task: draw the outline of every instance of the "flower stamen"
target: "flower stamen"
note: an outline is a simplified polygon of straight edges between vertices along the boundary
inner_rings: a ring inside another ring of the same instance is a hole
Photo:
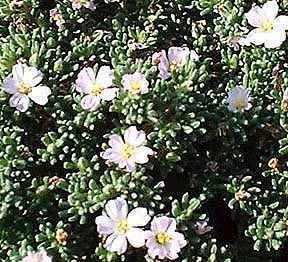
[[[139,90],[140,89],[142,85],[140,81],[132,81],[131,84],[131,88],[134,90]]]
[[[275,24],[272,22],[268,20],[264,21],[261,25],[261,29],[266,33],[273,31],[275,27]]]
[[[179,66],[179,62],[175,61],[172,61],[169,65],[168,71],[171,72],[178,68]]]
[[[134,147],[129,144],[125,143],[127,144],[124,144],[120,152],[121,156],[125,159],[127,160],[128,159],[136,154],[136,151]]]
[[[28,95],[32,90],[32,87],[29,85],[23,82],[21,82],[18,86],[17,91],[22,94]]]
[[[104,88],[103,87],[100,83],[96,82],[94,83],[93,84],[93,85],[91,89],[91,94],[95,96],[99,96],[102,92]]]
[[[161,245],[167,245],[165,244],[169,243],[170,239],[171,239],[169,235],[168,234],[164,232],[165,233],[160,233],[156,234],[155,238],[156,238],[157,243],[159,243]]]
[[[121,233],[125,233],[131,228],[126,219],[125,219],[121,220],[121,221],[117,223],[116,227],[119,232]]]

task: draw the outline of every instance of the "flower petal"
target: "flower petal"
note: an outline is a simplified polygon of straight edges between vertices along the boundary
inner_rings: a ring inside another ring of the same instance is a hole
[[[265,15],[265,11],[264,13],[263,9],[258,6],[253,6],[249,12],[245,14],[245,16],[247,19],[249,24],[255,27],[260,27],[263,22],[264,21],[266,20]]]
[[[147,163],[149,160],[148,155],[152,155],[154,154],[153,150],[148,147],[144,146],[141,146],[136,149],[137,151],[136,155],[133,157],[133,161],[134,159],[135,163],[142,164]]]
[[[84,110],[89,110],[87,109],[93,110],[97,109],[98,105],[99,107],[100,102],[100,98],[92,95],[87,95],[83,97],[81,101],[81,105]]]
[[[288,30],[288,16],[281,15],[277,17],[274,22],[275,22],[275,23],[277,30],[282,31],[280,30],[286,31],[284,30]]]
[[[9,102],[11,107],[16,107],[16,109],[22,112],[28,111],[27,110],[29,106],[30,100],[28,96],[19,93],[15,93],[10,99]]]
[[[158,69],[160,73],[160,77],[163,79],[168,79],[170,77],[170,73],[168,72],[169,64],[168,57],[167,59],[166,53],[163,49],[161,52],[160,61],[158,64]]]
[[[100,97],[102,100],[109,101],[113,100],[116,96],[116,94],[118,90],[118,88],[105,88],[100,95]]]
[[[18,82],[22,82],[24,77],[24,68],[28,66],[27,65],[20,63],[17,64],[12,67],[12,74],[14,79]]]
[[[141,229],[137,228],[133,228],[127,232],[126,235],[127,238],[129,243],[134,247],[137,248],[141,247],[145,245],[146,236],[145,232]]]
[[[146,138],[144,131],[138,131],[136,127],[137,126],[130,126],[129,128],[125,130],[124,135],[124,140],[125,142],[130,144],[136,147],[137,147],[143,144]]]
[[[185,239],[184,235],[178,232],[174,232],[170,234],[170,237],[174,240],[178,242],[180,248],[181,248],[187,245],[187,241]]]
[[[275,48],[280,47],[285,40],[286,38],[286,32],[284,31],[277,31],[275,30],[269,34],[269,38],[267,38],[264,44],[265,47],[268,48]]]
[[[113,73],[109,66],[102,66],[99,70],[96,78],[96,82],[98,82],[105,88],[112,86],[114,77],[113,74]]]
[[[76,84],[76,89],[77,91],[82,93],[89,94],[92,86],[95,81],[95,74],[92,68],[90,67],[86,67],[88,68],[83,68],[79,73],[77,77]]]
[[[33,87],[31,92],[28,95],[31,100],[40,105],[45,105],[48,101],[48,97],[51,93],[51,92],[50,88],[46,86],[40,86]]]
[[[105,206],[105,209],[108,215],[112,220],[117,222],[123,220],[121,219],[126,219],[128,212],[128,207],[127,202],[123,199],[119,197],[115,198],[117,199],[109,200]]]
[[[7,77],[3,80],[3,87],[4,91],[10,94],[13,94],[17,92],[17,81],[11,77],[9,76]]]
[[[270,1],[269,1],[264,4],[262,8],[265,14],[266,18],[270,20],[274,20],[276,17],[278,13],[279,8],[277,2],[274,0]]]
[[[175,219],[165,216],[161,216],[163,217],[154,218],[151,223],[151,230],[154,232],[167,232],[171,233],[175,231],[176,229],[176,223]]]
[[[260,45],[264,43],[269,37],[270,34],[265,33],[260,30],[262,29],[257,28],[255,29],[254,29],[248,34],[246,38],[247,40],[248,41],[256,45]]]
[[[43,79],[43,75],[41,71],[34,67],[25,66],[24,69],[24,73],[23,80],[24,82],[32,87],[34,87],[38,85],[42,80]]]
[[[188,47],[170,47],[168,50],[168,59],[170,63],[172,62],[176,62],[180,64],[183,64],[188,57],[190,52]]]
[[[151,218],[148,213],[147,209],[142,207],[139,207],[134,209],[129,213],[127,218],[128,224],[134,227],[141,227],[145,226],[149,222]]]
[[[116,234],[111,234],[107,239],[105,245],[107,250],[113,252],[117,252],[119,255],[125,253],[125,252],[127,249],[127,240],[125,236],[126,235]]]
[[[109,138],[109,141],[108,142],[109,146],[113,148],[118,150],[119,148],[119,150],[123,147],[124,143],[122,137],[118,135],[114,134],[115,135],[111,135]]]
[[[103,216],[100,216],[96,217],[95,222],[97,226],[97,231],[101,234],[111,234],[115,232],[115,224],[109,217],[105,216],[101,215]]]

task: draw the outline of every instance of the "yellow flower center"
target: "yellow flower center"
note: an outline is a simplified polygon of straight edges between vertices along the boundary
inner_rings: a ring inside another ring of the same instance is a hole
[[[268,20],[264,21],[261,25],[261,29],[266,33],[273,31],[275,27],[275,24],[272,22]]]
[[[164,245],[168,243],[170,240],[170,236],[166,233],[159,233],[157,234],[156,235],[156,239],[157,243],[161,244],[159,245]]]
[[[96,82],[95,82],[92,87],[91,92],[91,94],[95,96],[99,96],[102,92],[104,88],[103,87],[100,83]]]
[[[21,82],[18,86],[17,91],[22,94],[28,95],[32,90],[32,87],[29,85],[23,82]]]
[[[179,63],[177,61],[173,61],[169,64],[168,71],[171,72],[178,68],[179,67]]]
[[[125,233],[131,228],[126,219],[125,219],[121,220],[121,221],[117,223],[116,227],[119,232],[121,233]]]
[[[235,104],[235,106],[237,110],[244,109],[245,107],[245,101],[242,99],[238,99]]]
[[[56,21],[59,21],[63,19],[62,15],[60,14],[56,14],[54,18]]]
[[[75,2],[76,3],[81,4],[85,4],[86,2],[86,0],[74,0]]]
[[[139,90],[141,87],[141,82],[139,81],[132,81],[131,84],[131,89],[135,90]]]
[[[127,160],[128,159],[136,154],[136,151],[134,147],[129,144],[124,144],[124,146],[122,148],[120,153],[123,158]]]

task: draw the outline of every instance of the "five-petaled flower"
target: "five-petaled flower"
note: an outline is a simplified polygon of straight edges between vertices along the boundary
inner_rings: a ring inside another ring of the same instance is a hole
[[[35,254],[31,253],[29,253],[29,251],[27,256],[23,258],[21,262],[52,262],[52,261],[51,257],[48,256],[46,252],[47,251],[39,251],[41,252],[33,253]]]
[[[203,235],[211,231],[212,229],[213,231],[213,227],[208,225],[208,223],[209,219],[202,221],[197,221],[196,223],[195,230],[196,234],[201,235]]]
[[[148,214],[147,209],[142,207],[138,207],[134,209],[128,214],[128,206],[126,201],[119,197],[115,198],[117,199],[109,200],[105,206],[105,208],[107,215],[103,215],[96,217],[97,231],[101,234],[108,235],[105,244],[106,249],[112,252],[116,252],[119,254],[123,254],[127,249],[127,240],[133,247],[138,248],[144,246],[145,242],[145,231],[138,227],[143,227],[150,221],[150,217]]]
[[[95,10],[96,8],[95,4],[89,1],[85,0],[71,0],[72,2],[72,8],[75,9],[79,9],[83,6],[91,10]]]
[[[281,15],[277,17],[278,10],[279,8],[276,0],[272,0],[265,3],[262,8],[255,6],[247,13],[245,15],[248,20],[249,24],[257,28],[252,30],[247,36],[247,40],[252,43],[256,45],[260,45],[264,43],[265,48],[276,48],[280,46],[285,41],[286,37],[286,32],[284,31],[288,29],[288,16]]]
[[[81,70],[78,75],[76,82],[76,91],[86,94],[81,101],[81,105],[84,110],[88,109],[93,110],[97,109],[100,104],[101,100],[110,101],[114,99],[119,88],[109,88],[113,83],[114,76],[109,66],[102,66],[99,70],[97,76],[95,74],[92,68],[88,67]]]
[[[169,258],[167,259],[173,260],[177,258],[181,248],[182,248],[188,243],[185,239],[183,234],[176,232],[176,219],[165,216],[161,216],[163,217],[154,218],[151,223],[151,230],[146,231],[146,239],[147,237],[146,245],[148,249],[148,255],[153,258],[156,258],[157,255],[159,259]]]
[[[118,164],[120,168],[126,167],[127,171],[131,171],[135,170],[136,164],[143,164],[149,161],[148,155],[153,155],[153,150],[148,147],[144,146],[143,145],[146,139],[146,135],[145,135],[144,131],[138,131],[136,126],[132,126],[125,130],[124,135],[124,142],[120,135],[111,135],[109,139],[108,143],[111,148],[109,148],[105,151],[101,153],[101,157],[105,159],[110,163],[111,162]]]
[[[20,63],[13,66],[12,71],[12,76],[6,77],[3,81],[3,87],[4,91],[10,94],[13,94],[9,101],[11,107],[16,107],[19,111],[24,112],[28,109],[30,103],[30,99],[37,104],[41,105],[45,105],[48,101],[48,96],[52,93],[49,87],[43,85],[39,85],[43,78],[43,74],[38,70],[34,67],[30,67],[25,64]]]
[[[58,8],[54,8],[52,9],[51,9],[49,13],[50,13],[50,17],[56,21],[56,25],[59,26],[60,26],[65,23],[65,20],[64,20],[62,15],[59,9]]]
[[[243,89],[240,87],[234,87],[229,93],[227,101],[228,101],[229,105],[228,104],[228,109],[233,112],[236,112],[245,110],[249,110],[252,106],[253,105],[249,102],[249,98],[250,90],[244,89]]]
[[[146,78],[144,74],[137,72],[133,73],[135,74],[125,74],[122,79],[122,83],[124,88],[124,90],[126,90],[133,94],[135,94],[139,93],[144,94],[148,92],[148,89],[149,83]]]
[[[160,77],[163,79],[167,79],[171,76],[171,72],[182,66],[186,61],[189,57],[189,55],[192,60],[198,60],[199,58],[195,51],[190,51],[189,48],[185,47],[170,47],[168,50],[168,58],[165,51],[163,50],[160,52],[158,60],[159,58],[158,68],[160,73]]]

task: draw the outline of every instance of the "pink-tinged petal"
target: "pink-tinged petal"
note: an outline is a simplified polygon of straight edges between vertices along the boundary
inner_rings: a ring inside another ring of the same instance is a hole
[[[151,217],[150,217],[146,208],[139,207],[134,209],[128,214],[127,220],[129,225],[130,225],[133,227],[144,227],[150,221]]]
[[[17,92],[17,81],[11,77],[9,76],[7,77],[3,80],[3,90],[8,93],[11,94],[13,94]]]
[[[128,241],[131,245],[132,246],[136,248],[139,248],[145,245],[146,236],[145,232],[141,229],[137,228],[131,228],[126,234],[126,238],[127,236]]]
[[[288,16],[281,15],[277,17],[274,21],[276,26],[276,30],[279,31],[283,31],[288,30]]]
[[[141,146],[136,149],[137,151],[136,155],[133,157],[133,161],[134,159],[135,163],[142,164],[147,163],[149,160],[148,155],[152,155],[154,154],[153,150],[148,147],[144,146]]]
[[[133,76],[130,74],[126,74],[122,76],[122,83],[124,90],[129,90],[130,88],[131,83],[133,79]]]
[[[109,146],[116,149],[117,150],[121,149],[122,148],[124,144],[123,140],[121,136],[117,135],[113,134],[115,135],[111,135],[109,138],[109,141],[108,142]]]
[[[122,168],[126,166],[126,170],[130,172],[133,172],[136,168],[135,162],[130,160],[126,161],[125,162],[123,161],[124,166],[121,166],[120,164],[118,165]]]
[[[115,232],[115,224],[109,217],[105,216],[101,215],[103,216],[100,216],[96,217],[95,222],[97,226],[97,229],[98,233],[103,234],[113,234],[111,233]]]
[[[249,33],[246,38],[249,42],[254,44],[256,45],[260,45],[267,41],[267,37],[268,39],[270,34],[264,33],[260,28],[256,28]]]
[[[249,24],[255,27],[260,27],[263,22],[264,21],[266,20],[264,11],[263,10],[263,9],[258,6],[253,6],[249,12],[245,14],[245,16],[247,19]]]
[[[50,18],[51,17],[55,17],[55,15],[59,14],[59,12],[57,8],[56,7],[52,9],[49,11]]]
[[[154,218],[151,223],[151,230],[154,232],[164,232],[171,233],[175,231],[176,229],[176,223],[175,219],[165,216],[161,216],[163,217]]]
[[[31,92],[28,95],[31,100],[40,105],[46,105],[44,104],[48,103],[48,97],[51,93],[51,92],[50,88],[46,86],[40,86],[42,85],[35,87],[33,87]]]
[[[113,234],[109,236],[106,241],[105,246],[108,251],[115,252],[120,255],[121,254],[125,253],[127,249],[127,240],[125,236],[126,235],[117,234]]]
[[[267,48],[277,48],[281,46],[282,44],[286,39],[286,32],[284,31],[276,31],[276,30],[269,33],[269,39],[268,36],[264,44],[264,46]]]
[[[137,147],[143,144],[146,138],[144,131],[138,131],[136,127],[137,126],[132,126],[125,130],[124,135],[124,140],[127,144],[128,143],[133,146]]]
[[[168,50],[168,59],[170,63],[172,62],[176,62],[180,64],[183,64],[188,57],[190,53],[190,52],[189,48],[185,47],[170,47]]]
[[[278,13],[279,8],[277,2],[274,0],[270,1],[269,1],[264,4],[262,8],[265,14],[266,18],[270,20],[274,20]]]
[[[105,209],[108,215],[112,220],[117,222],[123,220],[121,219],[126,219],[128,212],[128,207],[127,202],[123,199],[119,197],[115,198],[117,199],[109,200],[105,206]]]
[[[190,59],[196,61],[200,60],[199,59],[199,55],[193,50],[191,50],[190,53]]]
[[[109,101],[113,100],[116,96],[118,89],[119,88],[108,88],[104,89],[100,95],[100,98],[105,101]]]
[[[160,77],[163,79],[168,79],[170,77],[170,73],[168,72],[169,64],[168,57],[167,59],[166,53],[163,49],[161,52],[160,61],[158,65],[158,69],[160,74]]]
[[[178,244],[180,248],[181,248],[187,245],[187,241],[185,240],[184,235],[178,232],[173,232],[169,234],[172,239],[176,241],[177,241]]]
[[[113,74],[113,73],[109,66],[101,66],[99,70],[96,78],[96,82],[98,82],[105,88],[112,86],[114,77]]]
[[[47,255],[46,251],[41,251],[34,254],[29,252],[28,252],[27,256],[22,259],[21,262],[39,262],[37,261],[46,262],[52,262],[52,258]]]
[[[89,94],[91,90],[92,86],[95,81],[95,74],[92,68],[90,67],[86,67],[88,68],[83,68],[79,73],[77,77],[76,84],[76,89],[77,91],[82,93]]]
[[[95,10],[96,9],[96,5],[90,2],[89,2],[85,4],[85,7],[91,10]]]
[[[15,65],[12,68],[12,74],[14,79],[18,82],[22,82],[24,77],[24,68],[28,66],[25,64],[19,63]]]
[[[83,97],[81,101],[81,105],[84,110],[89,110],[87,109],[93,110],[97,109],[100,103],[100,98],[92,95],[87,95]]]
[[[37,86],[42,80],[43,79],[43,75],[41,71],[34,67],[30,67],[26,66],[25,65],[24,70],[23,82],[33,87]]]
[[[177,241],[173,241],[174,240],[170,241],[170,242],[166,248],[167,253],[166,254],[165,256],[170,260],[174,260],[178,258],[178,252],[180,252],[180,248]]]
[[[29,97],[27,95],[19,94],[21,93],[16,93],[10,98],[9,102],[11,107],[17,107],[15,108],[21,112],[23,112],[27,111],[28,107],[29,107],[30,101]]]

